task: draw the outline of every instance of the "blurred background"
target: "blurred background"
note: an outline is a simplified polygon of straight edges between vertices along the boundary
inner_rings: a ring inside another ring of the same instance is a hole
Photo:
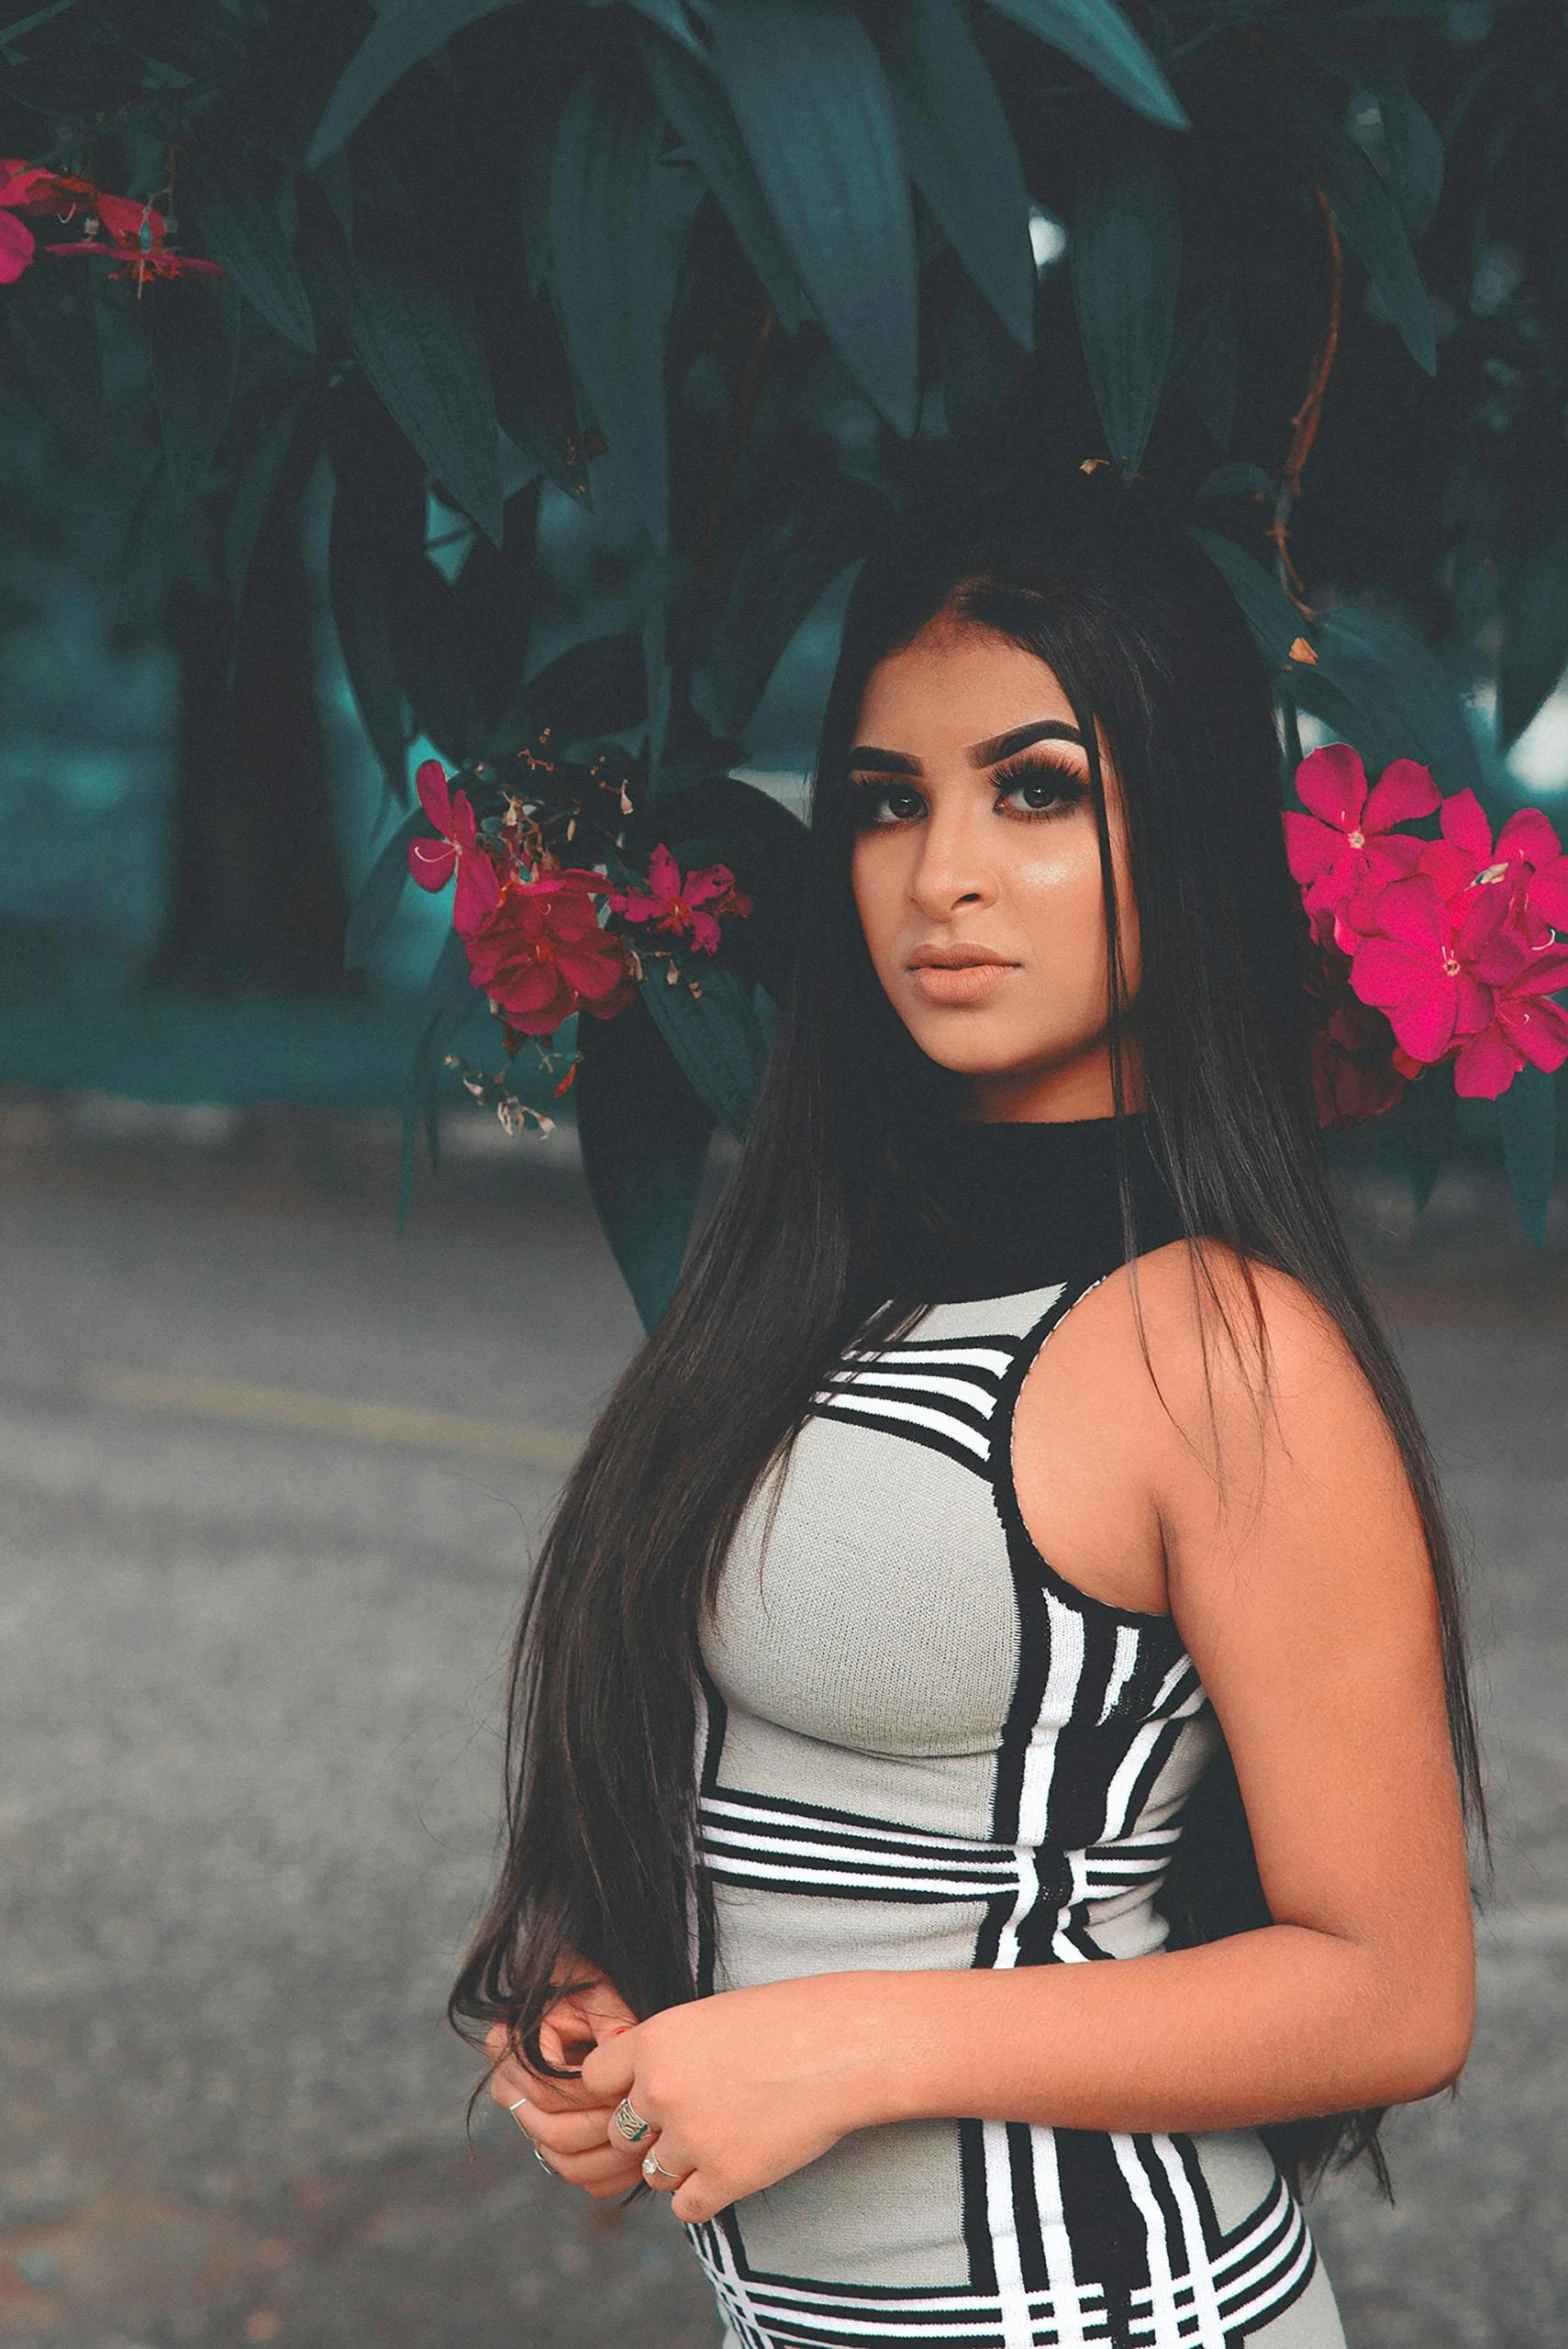
[[[494,1061],[495,1025],[467,982],[439,985],[450,901],[398,888],[416,764],[435,755],[483,801],[486,764],[552,737],[580,765],[613,752],[657,810],[714,774],[799,814],[849,576],[876,517],[943,472],[1094,457],[1184,503],[1238,593],[1277,677],[1286,754],[1330,738],[1427,762],[1445,789],[1568,818],[1567,37],[1555,6],[1110,7],[1109,0],[466,5],[460,0],[55,0],[0,27],[0,144],[53,178],[35,202],[1,164],[0,585],[0,1655],[7,1764],[0,1800],[0,2343],[23,2349],[513,2349],[714,2349],[716,2321],[665,2206],[600,2210],[545,2179],[486,2099],[441,2010],[492,1861],[505,1645],[550,1498],[644,1322],[733,1156],[734,1104],[689,1036],[644,1017],[640,1079],[686,1105],[667,1221],[652,1240],[578,1146],[571,1025],[512,1081],[552,1126],[511,1135],[444,1060]],[[1511,1119],[1434,1070],[1395,1115],[1332,1144],[1349,1229],[1399,1338],[1466,1532],[1496,1834],[1477,2049],[1460,2090],[1393,2121],[1394,2205],[1358,2177],[1329,2182],[1315,2213],[1354,2349],[1540,2349],[1568,2334],[1564,1960],[1568,1950],[1568,1638],[1563,1539],[1568,1253],[1549,1078]],[[772,974],[743,967],[750,1051]],[[669,1174],[650,1141],[630,1196]],[[228,271],[180,282],[179,251]]]

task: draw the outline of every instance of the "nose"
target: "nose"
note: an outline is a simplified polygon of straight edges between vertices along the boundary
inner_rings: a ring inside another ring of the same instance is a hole
[[[919,852],[911,879],[910,895],[922,914],[932,920],[942,920],[959,907],[990,904],[996,897],[996,883],[975,816],[973,800],[956,795],[938,798],[917,833]]]

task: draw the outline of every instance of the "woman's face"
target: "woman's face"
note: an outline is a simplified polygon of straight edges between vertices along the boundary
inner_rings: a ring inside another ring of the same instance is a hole
[[[1105,926],[1098,842],[1086,752],[1065,693],[1047,664],[987,628],[943,617],[874,668],[863,695],[849,775],[858,811],[852,870],[855,899],[873,966],[896,1012],[927,1057],[967,1078],[967,1114],[991,1120],[1070,1120],[1112,1112]],[[1101,735],[1100,745],[1128,1000],[1137,994],[1138,943],[1119,786]],[[1136,1057],[1124,1042],[1129,1096],[1137,1100]]]

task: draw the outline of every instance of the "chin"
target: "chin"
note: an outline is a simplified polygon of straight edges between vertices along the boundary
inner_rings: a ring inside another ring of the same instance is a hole
[[[914,1041],[925,1056],[939,1066],[959,1075],[1022,1078],[1041,1075],[1081,1055],[1093,1043],[1093,1036],[1021,1039],[1014,1034],[985,1033],[981,1022],[965,1022],[961,1017],[935,1022],[908,1023]]]

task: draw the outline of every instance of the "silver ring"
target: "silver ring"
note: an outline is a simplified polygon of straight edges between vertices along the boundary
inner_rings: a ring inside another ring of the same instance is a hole
[[[638,2114],[627,2097],[618,2105],[612,2116],[613,2125],[627,2144],[636,2144],[650,2134],[651,2124]]]
[[[555,2171],[545,2158],[539,2147],[535,2143],[532,2148],[534,2158],[541,2168],[552,2178],[559,2179],[561,2174]]]
[[[664,2178],[677,2185],[685,2173],[674,2173],[667,2170],[658,2162],[655,2149],[651,2148],[641,2164],[644,2176],[650,2180],[656,2175]]]

